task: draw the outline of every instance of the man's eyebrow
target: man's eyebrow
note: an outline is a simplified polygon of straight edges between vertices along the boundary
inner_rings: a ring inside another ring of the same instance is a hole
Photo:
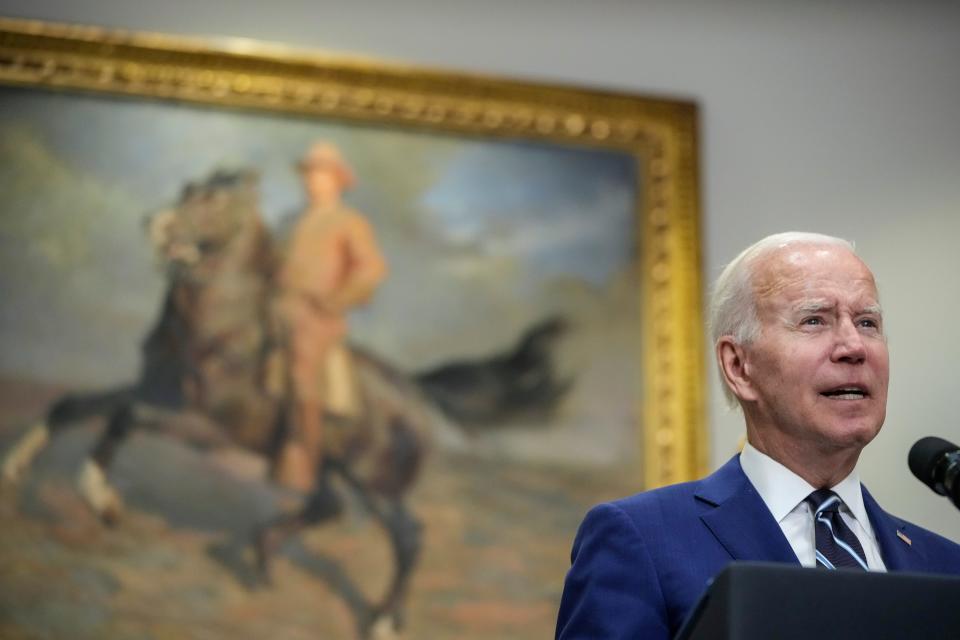
[[[797,313],[820,313],[833,310],[836,306],[827,300],[823,299],[813,299],[803,301],[794,308]]]
[[[799,304],[795,307],[795,311],[802,314],[807,313],[821,313],[834,311],[837,305],[825,299],[813,299],[804,301]],[[877,303],[861,307],[856,315],[882,315],[882,307]]]

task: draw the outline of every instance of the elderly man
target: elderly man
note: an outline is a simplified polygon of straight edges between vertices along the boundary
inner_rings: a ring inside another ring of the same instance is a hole
[[[650,491],[592,508],[578,531],[558,617],[557,638],[625,638],[666,639],[673,637],[710,579],[733,560],[782,562],[812,567],[960,574],[960,545],[885,513],[860,483],[855,467],[862,449],[878,434],[885,417],[889,365],[881,311],[873,275],[846,241],[818,234],[788,233],[769,236],[745,250],[721,273],[712,296],[711,323],[718,365],[729,398],[742,408],[748,437],[742,452],[706,479]]]

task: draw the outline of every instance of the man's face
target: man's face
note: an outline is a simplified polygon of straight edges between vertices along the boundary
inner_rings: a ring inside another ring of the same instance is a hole
[[[302,168],[301,173],[308,196],[311,200],[320,200],[339,195],[342,189],[341,182],[335,166],[328,164],[316,163]]]
[[[884,421],[889,373],[889,361],[875,283],[871,272],[861,260],[842,246],[790,245],[760,259],[754,266],[753,286],[761,328],[760,337],[744,347],[744,371],[749,382],[742,391],[745,415],[762,438],[777,438],[781,447],[800,447],[825,452],[862,448],[875,437]]]

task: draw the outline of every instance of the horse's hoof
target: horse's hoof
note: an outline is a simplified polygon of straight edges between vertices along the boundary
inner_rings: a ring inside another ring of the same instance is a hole
[[[381,615],[370,625],[368,637],[371,640],[396,640],[401,637],[396,619],[391,615]]]
[[[113,525],[118,522],[123,510],[123,501],[114,488],[110,486],[102,469],[95,461],[89,459],[84,462],[78,478],[79,492],[90,507],[106,525]]]
[[[9,451],[3,461],[2,469],[0,469],[0,483],[6,486],[16,486],[37,455],[46,445],[49,441],[49,431],[46,425],[41,422],[30,428]]]

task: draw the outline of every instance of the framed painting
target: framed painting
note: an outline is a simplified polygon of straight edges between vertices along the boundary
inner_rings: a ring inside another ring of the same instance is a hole
[[[0,25],[0,291],[0,460],[3,484],[0,558],[0,635],[7,637],[331,637],[532,638],[551,634],[575,528],[590,503],[695,476],[706,471],[696,106],[687,102],[312,55],[264,45],[207,42],[2,18]]]

